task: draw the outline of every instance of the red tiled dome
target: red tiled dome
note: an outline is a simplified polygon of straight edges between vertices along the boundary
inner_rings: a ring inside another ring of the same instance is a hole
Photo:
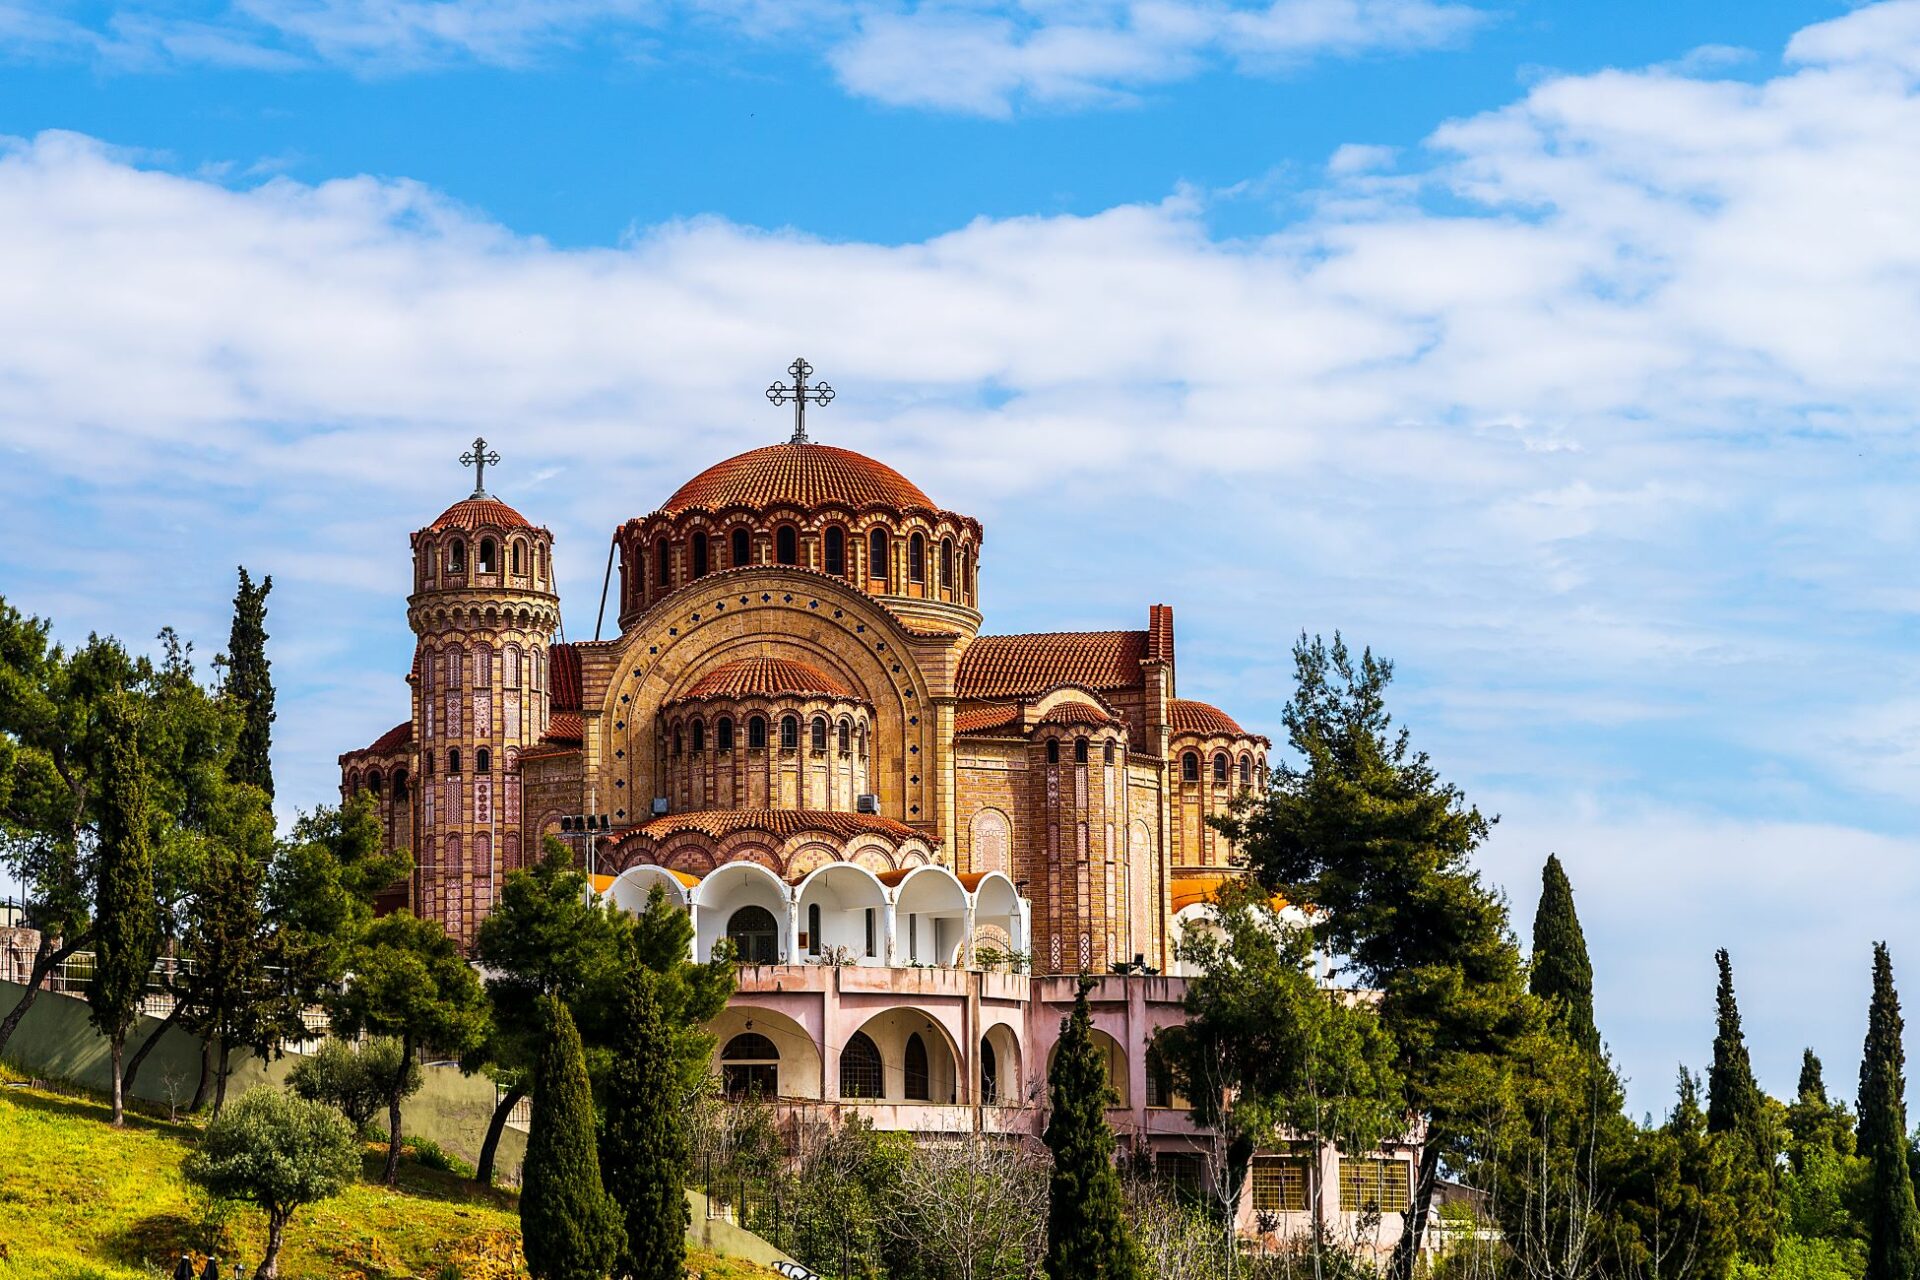
[[[706,674],[682,697],[686,700],[754,696],[808,695],[816,694],[849,699],[856,697],[841,680],[805,663],[771,657],[751,657],[723,664]]]
[[[431,524],[430,529],[437,532],[450,528],[458,528],[471,531],[484,526],[500,528],[532,528],[531,522],[505,503],[491,497],[463,499],[447,509]]]
[[[806,509],[836,504],[859,510],[869,506],[936,509],[931,499],[904,476],[882,463],[853,451],[812,443],[783,443],[747,452],[711,466],[680,487],[660,509],[669,516],[695,509],[714,511],[729,507],[761,508],[786,502]]]
[[[1211,704],[1194,700],[1172,699],[1168,705],[1170,727],[1175,734],[1187,733],[1208,736],[1221,736],[1237,738],[1250,736],[1229,715]]]

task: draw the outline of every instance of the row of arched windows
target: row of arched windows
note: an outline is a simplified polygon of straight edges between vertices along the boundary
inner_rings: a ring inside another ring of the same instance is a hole
[[[769,1037],[750,1030],[730,1038],[721,1054],[722,1082],[727,1095],[734,1098],[756,1097],[769,1099],[777,1095],[779,1050]],[[852,1100],[880,1100],[885,1098],[884,1064],[876,1043],[863,1032],[854,1032],[840,1052],[839,1097]],[[903,1097],[909,1101],[928,1101],[931,1097],[931,1071],[927,1044],[919,1032],[908,1035],[903,1052]],[[989,1058],[983,1060],[983,1070],[992,1083],[986,1087],[997,1095],[997,1072]],[[746,908],[735,918],[749,910],[768,914],[759,908]]]
[[[437,683],[447,691],[456,691],[466,686],[470,674],[473,689],[491,688],[495,672],[494,649],[482,642],[469,649],[456,643],[438,651],[430,651],[427,657],[428,669],[426,673],[429,687]],[[511,690],[521,686],[524,662],[526,676],[534,689],[545,688],[546,654],[537,645],[524,653],[520,645],[511,643],[502,647],[499,654],[498,671],[502,686]]]
[[[1073,740],[1073,761],[1077,764],[1087,764],[1090,760],[1089,740],[1083,736]],[[1057,738],[1049,738],[1046,743],[1046,758],[1048,764],[1058,764],[1061,758],[1061,740]],[[1107,765],[1115,764],[1117,756],[1117,747],[1115,741],[1109,740],[1103,746],[1103,763]]]
[[[830,524],[820,531],[818,569],[830,576],[849,580],[881,594],[920,594],[962,603],[972,602],[976,593],[976,573],[971,543],[945,535],[934,543],[926,533],[914,530],[906,537],[904,566],[895,567],[892,554],[893,530],[876,525],[865,532],[864,564],[856,566],[852,553],[854,535],[842,524]],[[650,593],[654,598],[723,568],[738,568],[753,564],[753,531],[743,524],[719,534],[697,529],[684,538],[684,563],[676,564],[674,549],[681,541],[668,534],[655,538],[650,554],[640,554],[639,544],[630,544],[634,552],[626,587],[634,604]],[[796,524],[782,523],[772,530],[771,564],[798,566],[804,564],[801,531]]]
[[[462,771],[463,759],[461,750],[457,747],[448,749],[445,754],[446,774],[457,777]],[[490,773],[493,762],[490,750],[484,746],[475,750],[472,760],[476,773]],[[435,753],[431,750],[421,751],[422,774],[431,777],[434,773]],[[511,752],[508,767],[512,767]]]
[[[363,790],[378,800],[385,795],[387,780],[380,769],[374,768],[363,776],[357,773],[349,774],[348,787],[350,795],[359,796]],[[397,800],[404,800],[408,794],[408,773],[404,768],[393,771],[391,779],[392,796]]]
[[[1200,752],[1188,751],[1182,755],[1182,781],[1188,783],[1200,783],[1202,775],[1202,758]],[[1212,781],[1215,786],[1224,786],[1229,783],[1233,766],[1228,753],[1215,753],[1211,763]],[[1244,789],[1250,789],[1254,784],[1256,766],[1252,755],[1243,753],[1238,760],[1238,785]],[[1263,782],[1265,772],[1263,764],[1259,771]]]
[[[530,576],[538,580],[546,576],[545,549],[541,544],[516,536],[507,542],[505,550],[505,569],[512,576]],[[502,553],[500,543],[492,536],[482,536],[474,549],[472,568],[478,574],[496,574],[502,571]],[[464,576],[469,572],[469,544],[465,537],[455,536],[444,543],[444,568],[449,575]]]
[[[850,718],[842,717],[835,728],[826,716],[814,716],[809,725],[809,747],[816,752],[828,751],[830,740],[837,741],[837,750],[843,755],[853,753],[857,739],[858,751],[864,755],[867,747],[867,726],[863,720],[857,726]],[[676,757],[688,750],[696,753],[708,750],[707,727],[704,719],[696,718],[689,721],[676,721],[671,728],[670,753]],[[730,751],[736,747],[736,724],[732,717],[722,715],[714,721],[712,747],[719,751]],[[801,718],[793,713],[781,717],[778,722],[779,746],[786,750],[799,749],[801,733]],[[764,716],[755,714],[746,720],[746,747],[751,750],[765,749],[768,744],[769,720]]]

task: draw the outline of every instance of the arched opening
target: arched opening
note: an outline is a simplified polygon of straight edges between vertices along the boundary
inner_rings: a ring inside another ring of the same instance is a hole
[[[1089,762],[1089,747],[1088,740],[1083,737],[1075,739],[1074,756],[1076,764],[1085,764]]]
[[[1003,1022],[989,1027],[981,1041],[980,1101],[986,1105],[1019,1105],[1022,1101],[1021,1052],[1014,1031]]]
[[[461,771],[461,764],[460,749],[451,747],[448,752],[448,774],[457,776]]]
[[[940,584],[943,590],[950,593],[954,585],[954,545],[951,538],[943,538],[941,544]]]
[[[757,905],[749,905],[736,910],[728,919],[725,936],[734,946],[736,958],[741,964],[773,964],[779,961],[779,928],[771,912]]]
[[[406,769],[395,770],[392,780],[392,796],[397,801],[405,801],[408,797],[408,788],[409,778]]]
[[[1242,789],[1250,789],[1252,785],[1252,758],[1247,755],[1242,755],[1239,761],[1239,784]]]
[[[481,540],[479,548],[479,572],[489,574],[497,572],[497,548],[494,539],[488,537]]]
[[[455,538],[450,545],[449,552],[449,571],[456,574],[464,574],[466,570],[466,548],[464,540]]]
[[[822,913],[820,904],[816,902],[807,906],[807,935],[805,941],[805,946],[808,954],[816,957],[821,954],[822,920]]]
[[[721,1058],[723,1087],[728,1096],[735,1099],[754,1098],[770,1099],[778,1095],[779,1051],[768,1037],[757,1032],[745,1032],[731,1038],[722,1051]]]
[[[382,774],[376,769],[369,772],[367,776],[367,789],[375,798],[382,795]]]
[[[1116,762],[1116,745],[1112,740],[1108,740],[1104,745],[1103,752],[1103,763],[1110,766]]]
[[[716,721],[716,748],[721,751],[731,751],[734,746],[734,722],[730,717],[722,716]]]
[[[735,568],[744,567],[750,563],[750,533],[745,527],[738,527],[731,532],[730,566]]]
[[[946,868],[929,866],[916,869],[898,884],[895,900],[896,963],[949,967],[960,961],[965,941],[968,897],[960,882]]]
[[[984,1105],[997,1105],[999,1101],[999,1080],[997,1059],[991,1040],[982,1037],[979,1048],[981,1081],[980,1100]]]
[[[963,600],[970,600],[972,593],[970,578],[971,556],[970,552],[964,545],[959,552],[959,577]]]
[[[776,531],[776,561],[782,565],[798,565],[798,532],[792,525],[783,525]]]
[[[831,576],[843,578],[846,574],[846,543],[844,530],[837,526],[829,526],[824,533],[824,571]]]
[[[873,1040],[863,1032],[855,1032],[841,1052],[839,1095],[843,1099],[862,1099],[875,1100],[884,1098],[884,1075],[881,1055]]]
[[[683,753],[683,727],[676,723],[672,730],[671,745],[671,754],[677,757]]]
[[[792,750],[797,749],[799,736],[799,721],[797,716],[790,714],[782,717],[780,724],[780,745],[782,749]]]
[[[692,555],[692,576],[697,579],[707,575],[709,567],[709,538],[705,532],[695,532],[692,537],[691,545]]]
[[[764,716],[755,715],[748,720],[748,745],[750,749],[765,749],[767,745],[767,722]]]
[[[916,532],[909,537],[909,582],[924,584],[926,569],[926,550],[924,536]]]
[[[838,722],[838,751],[843,756],[849,755],[851,750],[851,722],[844,718]]]
[[[1213,780],[1216,785],[1223,786],[1228,782],[1229,774],[1228,756],[1222,753],[1216,755],[1213,760]]]
[[[524,543],[516,539],[511,545],[511,572],[516,575],[523,575],[525,571],[525,550]]]
[[[817,716],[811,721],[810,732],[810,744],[813,751],[823,753],[827,750],[828,742],[828,722],[824,716]]]
[[[1182,758],[1182,777],[1184,782],[1197,783],[1200,779],[1200,759],[1198,754],[1194,752],[1186,752]]]
[[[671,586],[671,555],[670,544],[663,536],[656,545],[656,586],[663,590]]]
[[[1059,764],[1059,740],[1050,738],[1046,744],[1046,754],[1047,764]]]
[[[875,527],[869,532],[868,573],[869,578],[880,583],[883,591],[889,575],[888,536],[883,528]]]
[[[476,771],[480,773],[490,772],[491,760],[489,748],[483,748],[476,749],[475,756]]]
[[[706,746],[704,721],[697,718],[691,722],[690,730],[692,750],[697,753],[704,752]]]
[[[920,1033],[914,1032],[907,1037],[903,1055],[904,1097],[910,1101],[931,1101],[930,1068],[926,1044]]]

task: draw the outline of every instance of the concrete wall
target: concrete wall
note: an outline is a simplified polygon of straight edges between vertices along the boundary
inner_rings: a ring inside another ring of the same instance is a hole
[[[28,1011],[6,1048],[7,1060],[29,1074],[63,1080],[103,1094],[111,1089],[110,1049],[107,1040],[90,1025],[85,1001],[43,991]],[[485,1076],[466,1076],[453,1067],[427,1067],[421,1089],[403,1105],[403,1134],[427,1138],[470,1164],[476,1161],[494,1105],[494,1087]],[[193,1095],[200,1071],[201,1039],[174,1026],[148,1058],[135,1082],[134,1097],[166,1105],[171,1088],[174,1099],[183,1106]],[[283,1084],[298,1056],[289,1055],[268,1063],[249,1053],[235,1055],[228,1087],[230,1097],[264,1082]],[[503,1131],[495,1168],[498,1177],[513,1178],[525,1154],[525,1134],[510,1128]],[[160,1024],[159,1019],[142,1016],[128,1039],[130,1056]],[[11,1011],[25,990],[20,984],[0,981],[0,1017]]]

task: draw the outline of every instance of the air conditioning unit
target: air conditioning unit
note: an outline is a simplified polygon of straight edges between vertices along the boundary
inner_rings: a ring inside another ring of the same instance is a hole
[[[655,817],[667,815],[670,810],[670,798],[665,796],[657,796],[652,799],[651,811]]]
[[[862,794],[857,797],[857,811],[861,814],[878,815],[880,811],[879,797],[875,794]]]

